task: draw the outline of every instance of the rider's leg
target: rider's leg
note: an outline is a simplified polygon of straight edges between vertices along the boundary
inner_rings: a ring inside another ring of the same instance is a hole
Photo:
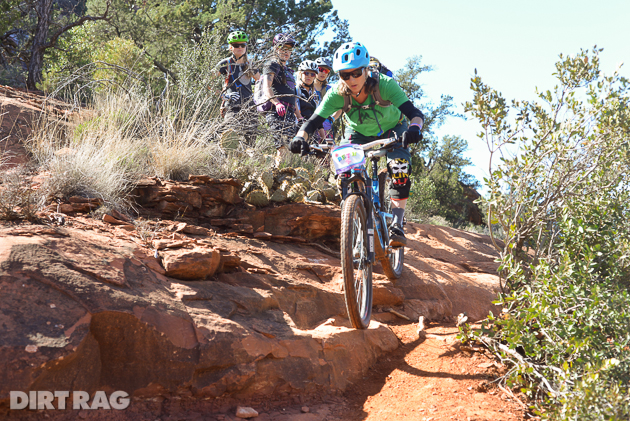
[[[407,201],[407,199],[402,199],[398,200],[391,200],[392,206],[392,212],[393,216],[392,225],[395,224],[403,225],[404,215],[405,210]]]
[[[256,145],[256,141],[258,132],[258,116],[256,112],[252,112],[247,114],[246,113],[245,137],[246,145],[249,147],[253,147]]]
[[[285,115],[281,117],[276,113],[274,112],[267,114],[266,119],[272,132],[273,137],[277,152],[274,162],[277,168],[288,152],[286,146],[291,139],[295,134],[297,127],[295,123],[295,115],[291,109],[288,109]]]
[[[411,186],[411,181],[409,177],[411,173],[411,155],[407,148],[398,147],[387,153],[387,166],[392,182],[390,188],[390,195],[392,202],[392,210],[393,218],[390,230],[390,245],[394,247],[398,247],[406,245],[406,240],[403,229],[404,214]],[[398,125],[393,129],[400,137],[407,127],[404,122]]]

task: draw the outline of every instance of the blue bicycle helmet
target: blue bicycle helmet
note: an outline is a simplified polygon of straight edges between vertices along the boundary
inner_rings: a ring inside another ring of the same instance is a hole
[[[336,73],[342,70],[354,69],[362,67],[369,67],[370,58],[369,54],[365,46],[358,42],[349,42],[341,45],[334,54],[333,65],[333,69]]]

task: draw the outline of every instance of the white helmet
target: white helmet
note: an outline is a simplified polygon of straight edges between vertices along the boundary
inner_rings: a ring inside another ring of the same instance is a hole
[[[318,71],[318,66],[316,62],[311,60],[306,60],[299,64],[298,70],[301,71],[309,70],[313,71],[317,73]]]

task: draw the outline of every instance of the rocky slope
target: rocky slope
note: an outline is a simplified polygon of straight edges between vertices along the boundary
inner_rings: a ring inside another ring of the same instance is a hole
[[[453,320],[453,316],[466,311],[470,320],[479,320],[495,308],[491,303],[499,287],[494,252],[487,237],[442,227],[412,224],[406,226],[409,240],[403,277],[392,284],[378,269],[374,277],[374,320],[367,331],[351,330],[345,316],[338,246],[339,208],[335,205],[289,204],[255,207],[241,200],[239,182],[191,175],[189,182],[170,182],[148,178],[142,181],[135,192],[141,217],[133,221],[115,212],[99,216],[88,214],[100,205],[98,200],[75,197],[39,212],[37,223],[0,223],[0,379],[0,415],[19,418],[26,414],[8,411],[9,391],[40,390],[126,391],[136,399],[179,399],[209,402],[209,410],[238,402],[282,401],[342,391],[361,379],[378,358],[398,348],[400,341],[388,326],[401,321],[416,322],[421,315],[428,320]],[[1,126],[9,135],[0,146],[12,152],[11,162],[17,164],[26,160],[10,122],[31,114],[12,102],[32,102],[28,94],[13,92],[6,106],[16,106]]]
[[[265,236],[274,242],[234,233],[218,234],[206,228],[207,235],[185,234],[181,223],[173,223],[163,234],[157,260],[150,249],[140,244],[136,227],[131,230],[88,218],[68,216],[64,227],[33,225],[10,226],[0,230],[0,312],[5,333],[0,339],[0,360],[5,362],[1,369],[0,399],[6,404],[9,390],[123,390],[139,397],[164,393],[210,397],[230,396],[248,398],[295,393],[304,395],[342,389],[362,376],[378,357],[397,348],[397,338],[384,324],[398,317],[390,309],[415,321],[421,315],[436,321],[465,311],[474,320],[487,315],[498,284],[493,252],[484,237],[446,228],[410,224],[404,276],[393,285],[384,275],[375,274],[375,320],[366,331],[351,330],[345,318],[339,259],[313,246],[293,242],[289,236]],[[203,264],[211,267],[207,280],[191,272]],[[289,226],[293,214],[285,211],[286,221],[275,220],[279,226]],[[165,268],[180,267],[169,275]]]

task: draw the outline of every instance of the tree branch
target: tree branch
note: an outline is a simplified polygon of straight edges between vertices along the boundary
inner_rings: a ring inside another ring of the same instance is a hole
[[[90,21],[107,20],[108,11],[112,0],[108,0],[107,3],[106,9],[103,15],[99,16],[84,16],[74,22],[64,26],[52,35],[48,43],[44,44],[40,47],[43,50],[54,47],[56,44],[58,39],[62,34],[71,29],[75,27],[83,25],[85,22]]]

